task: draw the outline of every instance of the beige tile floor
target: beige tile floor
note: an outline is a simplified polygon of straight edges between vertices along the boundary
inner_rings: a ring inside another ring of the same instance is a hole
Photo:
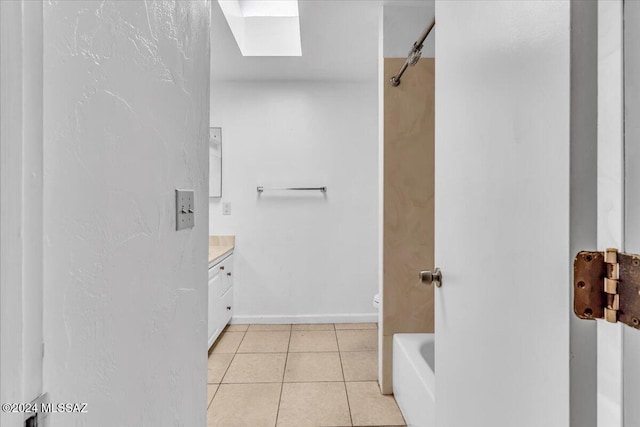
[[[231,325],[227,327],[210,352],[208,364],[208,427],[322,427],[371,426],[404,426],[405,422],[393,397],[380,395],[377,380],[377,325],[372,323],[351,324],[273,325]]]

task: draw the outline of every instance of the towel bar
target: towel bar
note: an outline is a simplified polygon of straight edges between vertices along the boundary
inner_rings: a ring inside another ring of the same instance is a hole
[[[327,188],[326,186],[320,187],[299,187],[277,188],[264,188],[263,186],[259,186],[257,187],[257,191],[258,193],[262,193],[265,191],[322,191],[320,192],[325,193],[327,192]]]

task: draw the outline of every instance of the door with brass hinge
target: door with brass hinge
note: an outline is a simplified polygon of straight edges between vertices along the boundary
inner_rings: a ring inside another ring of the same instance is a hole
[[[582,251],[576,257],[574,263],[574,311],[577,316],[583,319],[604,319],[611,323],[621,322],[633,328],[640,329],[640,255],[620,253],[615,249],[608,249],[603,252],[594,252]]]

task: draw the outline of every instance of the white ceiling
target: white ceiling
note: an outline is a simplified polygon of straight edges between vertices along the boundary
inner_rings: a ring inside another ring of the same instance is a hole
[[[382,2],[377,0],[299,0],[300,28],[302,44],[302,57],[243,57],[238,47],[217,1],[212,2],[212,77],[213,81],[236,80],[322,80],[365,81],[376,80],[378,71],[378,35],[379,19]]]
[[[405,57],[420,34],[435,14],[435,0],[299,0],[300,29],[302,44],[302,57],[243,57],[217,1],[212,1],[212,80],[217,81],[240,80],[302,80],[367,81],[378,80],[379,35],[380,15],[384,6],[384,57]],[[424,44],[423,57],[434,57],[435,29]]]

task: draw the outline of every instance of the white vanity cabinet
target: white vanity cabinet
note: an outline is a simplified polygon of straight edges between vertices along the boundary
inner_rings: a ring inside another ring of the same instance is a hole
[[[211,347],[231,318],[233,310],[233,252],[222,257],[209,267],[208,282],[208,347]]]

